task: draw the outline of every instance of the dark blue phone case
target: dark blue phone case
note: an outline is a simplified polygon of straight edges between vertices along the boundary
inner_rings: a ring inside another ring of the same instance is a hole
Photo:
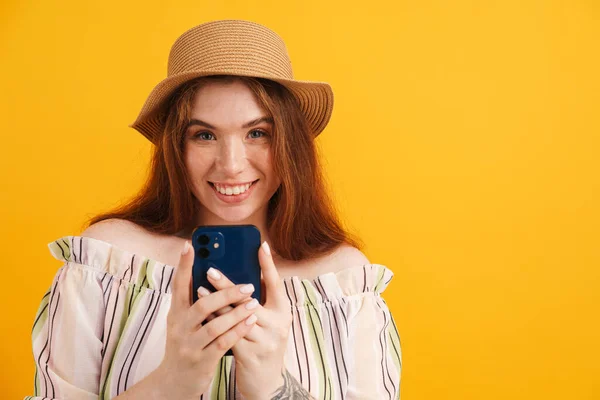
[[[258,251],[261,245],[260,232],[254,225],[227,225],[225,226],[202,226],[195,229],[192,235],[192,244],[194,251],[194,261],[192,273],[193,285],[193,301],[197,302],[198,298],[197,290],[201,285],[212,292],[217,291],[207,278],[207,271],[211,266],[221,272],[235,284],[246,284],[250,283],[254,285],[255,290],[252,296],[261,302],[261,271],[258,256]],[[231,348],[224,355],[232,355]]]
[[[206,272],[211,266],[221,272],[235,284],[253,283],[255,290],[252,296],[261,302],[260,292],[261,286],[261,271],[258,256],[258,251],[261,245],[260,232],[254,225],[226,225],[224,226],[202,226],[195,229],[192,236],[192,243],[195,254],[193,268],[193,298],[194,302],[198,299],[197,290],[199,286],[203,286],[212,292],[216,290],[208,281]]]

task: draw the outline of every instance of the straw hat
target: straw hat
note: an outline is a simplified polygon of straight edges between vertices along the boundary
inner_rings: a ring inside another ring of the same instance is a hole
[[[138,131],[155,144],[164,130],[159,117],[165,110],[166,101],[179,86],[193,78],[212,75],[233,75],[266,78],[278,82],[291,91],[297,100],[315,137],[325,128],[331,116],[333,105],[333,93],[328,83],[294,80],[290,61],[285,44],[275,32],[257,23],[240,20],[220,20],[199,25],[183,33],[173,44],[169,55],[167,77],[155,86],[148,97],[136,120],[130,126]]]

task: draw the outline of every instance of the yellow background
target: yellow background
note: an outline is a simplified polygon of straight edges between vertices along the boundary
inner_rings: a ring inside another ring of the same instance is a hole
[[[242,18],[265,24],[280,34],[287,44],[297,79],[329,81],[336,95],[333,118],[319,140],[336,198],[347,222],[365,239],[369,260],[389,266],[396,274],[385,295],[399,327],[403,352],[402,399],[600,399],[599,307],[600,303],[600,157],[600,59],[600,3],[592,0],[538,1],[317,1],[7,1],[0,6],[1,143],[1,218],[3,281],[0,297],[2,323],[0,347],[2,398],[19,398],[33,392],[34,365],[29,338],[35,312],[60,263],[51,257],[46,244],[64,235],[78,234],[85,217],[107,209],[136,192],[145,175],[151,144],[127,125],[133,121],[152,87],[165,76],[168,52],[173,41],[186,29],[211,19]]]

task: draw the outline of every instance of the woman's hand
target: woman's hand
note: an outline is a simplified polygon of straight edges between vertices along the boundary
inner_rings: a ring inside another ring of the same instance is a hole
[[[262,271],[262,280],[264,284],[266,299],[263,306],[259,305],[256,310],[257,321],[254,327],[240,340],[232,348],[235,359],[237,388],[246,399],[271,399],[279,392],[288,392],[292,390],[303,390],[299,385],[284,368],[284,355],[286,350],[292,319],[291,308],[282,282],[273,261],[268,244],[264,242],[259,251],[259,260]],[[231,281],[213,268],[208,275],[209,282],[217,289],[217,293],[228,289],[234,285]],[[218,315],[227,315],[231,308],[225,307],[214,314]],[[203,291],[204,295],[211,292]]]
[[[240,341],[253,327],[256,319],[254,314],[259,304],[255,301],[246,301],[254,290],[253,285],[232,285],[226,289],[199,298],[197,302],[191,305],[192,269],[194,254],[187,240],[178,265],[175,271],[172,286],[172,302],[167,318],[167,333],[165,355],[157,370],[157,377],[163,380],[165,398],[188,399],[198,399],[208,388],[213,378],[217,364],[226,351]],[[207,317],[218,310],[235,303],[241,303],[229,312],[207,321]],[[254,305],[249,309],[247,305]],[[245,291],[240,290],[245,287]]]

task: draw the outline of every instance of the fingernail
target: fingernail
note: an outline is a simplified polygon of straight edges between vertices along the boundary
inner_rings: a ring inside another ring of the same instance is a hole
[[[249,318],[246,319],[245,324],[247,325],[251,325],[256,322],[257,318],[256,315],[252,314]]]
[[[207,274],[211,277],[216,280],[220,279],[221,277],[220,273],[215,269],[211,267],[211,268],[208,269]]]
[[[255,290],[253,284],[249,284],[245,285],[240,288],[240,292],[246,294],[251,293]]]
[[[207,289],[201,286],[200,286],[197,291],[199,295],[203,297],[209,295],[210,293]]]
[[[191,246],[190,245],[188,241],[186,239],[184,246],[184,247],[181,254],[183,255],[187,254]]]
[[[258,305],[258,301],[255,299],[251,299],[253,300],[245,304],[246,309],[253,309],[257,307]]]
[[[265,240],[262,245],[262,247],[265,253],[270,256],[271,255],[271,251],[269,246],[267,242]]]

